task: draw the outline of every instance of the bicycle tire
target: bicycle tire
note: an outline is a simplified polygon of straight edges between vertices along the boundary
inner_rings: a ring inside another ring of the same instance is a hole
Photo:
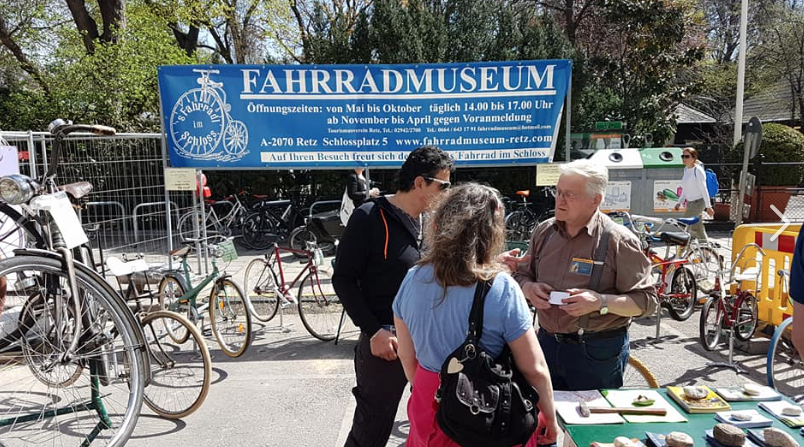
[[[177,227],[179,232],[180,241],[183,243],[193,243],[195,240],[204,236],[204,229],[200,222],[201,216],[196,214],[193,210],[180,216]],[[206,231],[207,237],[219,236],[226,237],[230,235],[229,229],[220,227],[217,223],[211,220],[211,214],[206,214]],[[194,219],[198,219],[198,228],[199,234],[197,237],[194,223]]]
[[[679,297],[671,297],[663,302],[669,313],[672,318],[677,321],[685,321],[690,318],[694,311],[694,306],[697,299],[697,283],[691,270],[683,266],[674,271],[671,286],[671,295],[683,295]]]
[[[701,343],[705,350],[710,351],[714,350],[717,346],[720,340],[724,317],[718,302],[721,298],[710,297],[704,304],[701,313],[699,328],[699,334]]]
[[[243,221],[242,234],[241,240],[247,247],[258,250],[267,250],[278,238],[277,229],[273,219],[269,217],[268,213],[259,212],[248,215]]]
[[[793,397],[798,397],[804,389],[804,365],[801,354],[797,352],[790,338],[793,320],[791,317],[784,320],[774,331],[767,357],[767,368],[766,373],[768,385],[785,395]]]
[[[704,246],[690,251],[687,257],[689,264],[692,268],[699,290],[707,295],[713,292],[715,287],[715,281],[717,274],[723,270],[723,258],[715,249],[708,246]]]
[[[75,275],[79,295],[84,301],[81,318],[85,323],[82,338],[86,338],[72,360],[84,364],[83,374],[73,383],[67,386],[57,387],[43,383],[33,374],[27,373],[29,360],[22,353],[17,357],[6,357],[0,373],[0,390],[4,403],[25,402],[22,406],[15,404],[0,411],[0,426],[11,427],[3,430],[3,444],[8,445],[39,446],[45,438],[50,443],[62,445],[76,445],[94,437],[98,428],[103,427],[92,442],[93,447],[99,445],[118,447],[126,444],[137,423],[143,402],[146,368],[141,349],[139,327],[132,326],[130,312],[124,301],[90,272],[76,267]],[[52,299],[55,293],[61,293],[67,289],[67,275],[61,259],[55,257],[22,255],[0,260],[0,276],[12,278],[31,278],[26,282],[15,281],[16,292],[27,296],[41,294]],[[38,327],[24,328],[21,344],[33,340],[47,340],[52,343],[51,347],[66,351],[69,340],[69,329],[63,332],[65,339],[49,339]],[[20,418],[25,416],[38,416],[24,423],[24,430],[16,426]],[[87,403],[91,401],[102,404],[105,410],[90,410]],[[103,332],[89,332],[93,328],[103,328]]]
[[[511,241],[527,241],[530,237],[528,212],[524,210],[516,210],[505,217],[506,240]]]
[[[756,331],[758,324],[758,301],[752,294],[748,294],[741,300],[736,319],[733,325],[734,336],[741,341],[747,341],[751,339]]]
[[[252,332],[249,307],[244,294],[239,286],[229,278],[224,278],[217,280],[210,293],[209,306],[210,325],[214,336],[222,350],[227,356],[235,358],[242,356],[249,346]]]
[[[186,292],[182,281],[176,276],[172,274],[166,274],[160,281],[158,288],[158,300],[160,309],[177,313],[181,315],[187,315],[187,319],[194,323],[193,315],[189,303],[180,303],[179,300]],[[175,343],[185,343],[190,334],[186,331],[184,331],[178,327],[165,327]]]
[[[316,243],[317,239],[314,233],[307,229],[307,225],[295,228],[291,233],[288,239],[290,248],[296,250],[306,250],[307,246],[306,243],[309,242]],[[303,254],[294,252],[293,256],[297,258],[306,258],[306,254]]]
[[[343,310],[343,306],[332,288],[331,284],[325,284],[326,288],[321,286],[321,280],[318,275],[318,271],[314,270],[307,274],[300,284],[297,297],[299,314],[303,324],[310,334],[322,341],[330,341],[335,339]]]
[[[144,390],[144,403],[153,411],[162,417],[169,419],[180,419],[190,415],[199,409],[207,397],[211,382],[211,358],[206,344],[199,329],[185,318],[177,313],[164,310],[145,314],[142,318],[142,327],[146,338],[150,360],[150,383]],[[189,335],[185,342],[172,345],[167,349],[163,346],[166,341],[174,341],[166,328],[182,325]],[[167,381],[171,375],[181,382],[164,387],[159,386]],[[168,408],[167,402],[180,402],[178,408]],[[165,319],[173,320],[173,324],[163,321],[153,324],[155,320]],[[184,348],[180,346],[189,340],[193,344]],[[200,356],[201,363],[199,368],[196,356]],[[158,345],[156,351],[152,345],[152,341]],[[167,401],[157,401],[160,397],[165,397]],[[197,378],[197,372],[201,372],[201,377]],[[198,354],[192,348],[197,346]],[[157,332],[160,327],[165,332]],[[185,348],[190,348],[189,353]]]
[[[279,308],[280,300],[276,290],[276,277],[269,264],[264,258],[255,258],[248,265],[245,272],[244,283],[245,290],[248,298],[249,309],[254,317],[261,322],[267,322],[274,318]]]
[[[633,356],[629,356],[628,363],[623,373],[623,388],[659,388],[659,384],[657,379],[646,365],[639,359]]]

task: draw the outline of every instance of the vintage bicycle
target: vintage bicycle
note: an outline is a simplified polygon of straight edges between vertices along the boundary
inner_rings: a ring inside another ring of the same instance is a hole
[[[171,251],[170,255],[180,260],[180,270],[166,273],[160,282],[158,288],[159,304],[165,309],[184,315],[193,323],[204,325],[203,313],[208,312],[210,328],[222,351],[229,357],[239,357],[243,355],[250,344],[252,331],[251,320],[247,298],[240,287],[228,273],[219,271],[216,259],[220,258],[225,262],[230,262],[238,257],[230,238],[216,244],[207,242],[201,244],[212,253],[212,271],[194,285],[190,271],[188,257],[192,250],[190,245]],[[187,340],[189,333],[180,327],[169,327],[168,331],[175,342],[182,343]],[[207,303],[199,303],[198,296],[212,282],[212,286]]]
[[[280,247],[276,243],[264,256],[252,260],[246,269],[244,282],[249,298],[253,315],[259,320],[265,322],[270,321],[281,307],[285,308],[295,304],[301,321],[310,334],[323,341],[330,341],[336,339],[343,310],[343,306],[335,293],[330,280],[324,276],[320,266],[323,261],[323,256],[315,243],[308,242],[306,251]],[[300,262],[304,267],[291,282],[287,283],[284,266],[287,262],[282,259],[282,253],[302,256],[306,259]],[[298,284],[297,296],[292,295],[292,290]]]

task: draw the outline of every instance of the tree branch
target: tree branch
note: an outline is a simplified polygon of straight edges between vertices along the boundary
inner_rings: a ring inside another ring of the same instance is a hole
[[[91,54],[94,53],[94,40],[99,37],[98,29],[96,23],[87,10],[83,0],[65,0],[71,13],[77,28],[82,37],[87,53]]]
[[[19,46],[14,40],[12,35],[8,31],[4,17],[0,13],[0,42],[9,50],[19,63],[21,68],[31,76],[40,86],[47,96],[50,96],[50,90],[48,85],[38,68],[30,61]]]
[[[126,25],[125,8],[126,7],[125,0],[98,0],[101,15],[103,22],[103,32],[100,38],[102,42],[110,42],[114,43],[118,41],[119,34],[121,30],[125,29]]]

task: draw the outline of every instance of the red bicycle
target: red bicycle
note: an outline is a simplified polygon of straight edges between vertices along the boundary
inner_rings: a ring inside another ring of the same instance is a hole
[[[343,309],[342,305],[332,287],[331,280],[320,268],[323,258],[320,250],[314,242],[307,242],[307,250],[301,250],[280,247],[275,243],[264,256],[251,261],[247,267],[244,282],[251,312],[254,317],[263,322],[271,320],[280,308],[285,309],[296,305],[300,319],[312,336],[324,341],[330,341],[336,338]],[[283,265],[289,262],[282,259],[282,253],[307,258],[299,263],[305,265],[290,283],[287,282]],[[291,291],[298,283],[298,291],[295,298]]]
[[[735,259],[729,273],[729,281],[725,284],[723,270],[716,277],[714,290],[703,306],[700,321],[700,340],[705,350],[712,351],[718,346],[723,330],[729,330],[738,340],[747,341],[754,335],[758,322],[758,302],[755,295],[759,290],[743,289],[743,282],[753,282],[760,288],[760,278],[762,270],[762,258],[743,259],[744,254],[748,248],[755,248],[764,258],[765,254],[763,249],[753,242],[743,247]],[[727,288],[736,283],[735,293],[727,293]],[[739,266],[740,272],[735,274]]]

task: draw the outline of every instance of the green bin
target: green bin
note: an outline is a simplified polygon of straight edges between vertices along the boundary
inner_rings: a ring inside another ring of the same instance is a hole
[[[678,203],[678,196],[681,191],[681,182],[684,172],[684,167],[681,156],[683,152],[683,148],[671,147],[662,148],[640,148],[639,152],[642,159],[644,168],[643,175],[643,182],[639,191],[633,198],[633,212],[637,214],[660,216],[681,215],[681,211],[673,211],[674,206]]]

